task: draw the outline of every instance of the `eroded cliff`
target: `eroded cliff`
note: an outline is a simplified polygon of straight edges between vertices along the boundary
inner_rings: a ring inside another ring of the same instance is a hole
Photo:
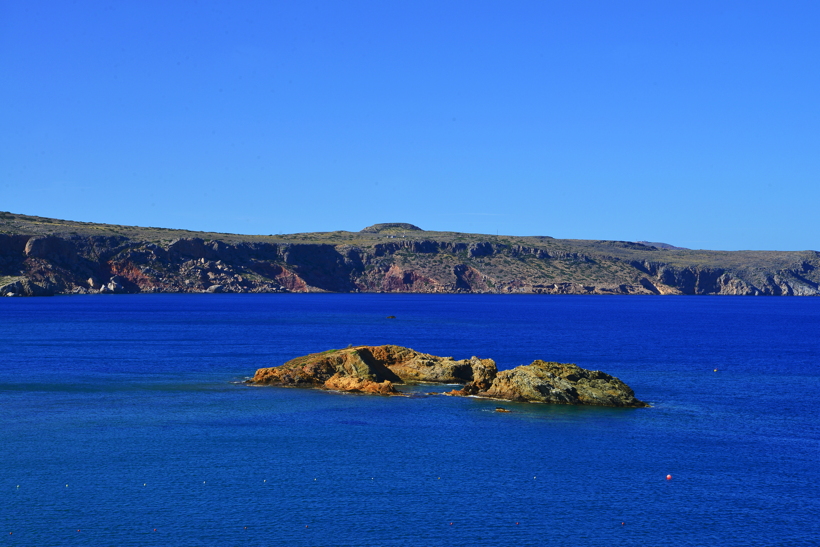
[[[518,237],[424,231],[410,224],[398,223],[371,226],[362,231],[260,236],[244,236],[91,224],[0,213],[0,295],[34,296],[56,294],[164,292],[395,292],[444,293],[809,295],[820,295],[820,252],[697,251],[612,241],[558,240],[547,237]]]

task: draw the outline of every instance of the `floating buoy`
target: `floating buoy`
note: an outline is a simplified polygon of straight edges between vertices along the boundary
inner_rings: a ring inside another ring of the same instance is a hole
[[[666,480],[670,480],[672,479],[672,475],[670,474],[669,474],[666,476]]]
[[[624,522],[621,522],[621,525],[624,526]]]
[[[519,522],[514,523],[517,525],[519,525]]]
[[[305,528],[308,528],[310,526],[306,525],[305,524]]]
[[[263,480],[264,483],[266,483],[266,480]]]
[[[452,526],[454,524],[451,522],[448,524]]]
[[[718,370],[719,369],[714,369],[714,372],[717,372]]]
[[[68,487],[70,485],[66,484],[65,487]]]
[[[156,528],[152,530],[155,532],[158,530]]]

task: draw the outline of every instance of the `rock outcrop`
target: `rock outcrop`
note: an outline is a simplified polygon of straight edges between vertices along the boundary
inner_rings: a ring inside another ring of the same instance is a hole
[[[335,374],[324,383],[324,387],[331,390],[367,393],[386,395],[392,395],[398,393],[389,380],[378,382],[355,377],[343,376],[338,373]]]
[[[304,386],[334,390],[391,395],[400,394],[394,384],[430,383],[463,384],[463,389],[451,391],[447,395],[470,396],[538,403],[627,407],[644,407],[649,405],[635,398],[633,391],[618,379],[602,372],[586,370],[576,365],[539,361],[510,370],[499,372],[493,360],[475,357],[458,361],[450,357],[439,357],[394,345],[380,346],[359,346],[313,354],[293,359],[278,367],[260,368],[248,383],[259,385]]]
[[[590,405],[625,407],[645,407],[647,404],[635,398],[633,390],[617,378],[599,371],[591,371],[574,365],[536,360],[531,364],[499,372],[487,390],[478,392],[479,396],[517,401],[537,402],[555,404]]]

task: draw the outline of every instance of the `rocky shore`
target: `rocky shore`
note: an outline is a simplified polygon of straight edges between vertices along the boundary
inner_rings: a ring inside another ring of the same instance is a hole
[[[591,371],[574,365],[537,360],[530,364],[499,372],[493,360],[474,357],[461,360],[430,355],[400,346],[386,345],[382,346],[358,346],[312,354],[294,359],[276,367],[260,368],[247,383],[257,385],[300,386],[332,390],[391,395],[402,394],[395,385],[421,383],[462,384],[462,388],[445,393],[452,396],[474,396],[493,399],[538,403],[624,407],[645,407],[650,405],[635,398],[633,391],[619,379],[599,371]]]
[[[689,295],[820,295],[820,253],[813,251],[789,252],[759,251],[695,251],[666,245],[616,241],[560,240],[544,236],[522,237],[426,231],[407,223],[378,224],[357,231],[258,236],[246,236],[84,223],[0,213],[0,296],[39,296],[65,294],[338,292],[482,293],[508,294]]]

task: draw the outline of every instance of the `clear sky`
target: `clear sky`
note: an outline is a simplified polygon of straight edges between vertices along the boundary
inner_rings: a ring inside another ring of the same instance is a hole
[[[24,1],[0,0],[0,210],[75,220],[226,232],[263,234],[360,229],[378,222],[411,222],[425,229],[570,238],[662,241],[689,248],[820,250],[820,5],[816,2],[619,2],[346,1],[310,2]]]

